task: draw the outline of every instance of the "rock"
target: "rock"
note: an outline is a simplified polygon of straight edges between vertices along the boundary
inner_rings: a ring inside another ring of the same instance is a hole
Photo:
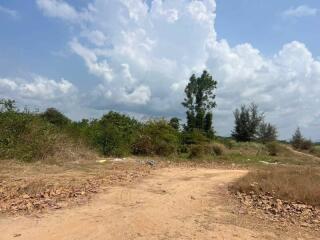
[[[152,167],[156,165],[156,161],[154,160],[147,160],[146,164],[152,166]]]
[[[25,194],[22,195],[22,198],[25,199],[29,199],[31,197],[29,195],[25,193]]]

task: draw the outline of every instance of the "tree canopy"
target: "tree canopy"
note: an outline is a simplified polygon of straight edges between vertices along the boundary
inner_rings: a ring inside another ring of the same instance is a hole
[[[198,129],[203,131],[209,136],[213,136],[214,131],[213,129],[212,122],[213,116],[211,110],[216,107],[215,96],[216,98],[214,91],[217,87],[217,83],[209,73],[205,69],[200,77],[198,77],[194,74],[190,77],[189,82],[185,89],[185,98],[182,104],[187,110],[186,112],[187,118],[186,130],[191,131],[194,129]]]

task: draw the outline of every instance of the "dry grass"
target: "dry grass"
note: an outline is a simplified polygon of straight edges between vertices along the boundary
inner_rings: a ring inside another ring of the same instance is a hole
[[[277,198],[288,201],[299,202],[316,206],[320,206],[320,168],[300,167],[272,167],[265,169],[261,169],[251,172],[244,177],[235,182],[232,188],[233,190],[247,193],[254,192],[258,194],[270,194]]]
[[[320,157],[320,145],[318,145],[314,146],[311,150],[310,153],[318,157]]]

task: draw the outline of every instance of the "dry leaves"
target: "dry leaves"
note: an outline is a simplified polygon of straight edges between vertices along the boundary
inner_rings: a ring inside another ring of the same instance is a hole
[[[267,218],[273,221],[280,222],[284,222],[294,224],[298,224],[303,227],[313,228],[314,229],[320,231],[320,209],[312,206],[301,203],[285,201],[275,198],[269,193],[263,194],[255,194],[254,192],[250,192],[249,194],[238,192],[237,191],[236,196],[240,201],[241,203],[248,211],[258,209],[262,210],[266,214]]]
[[[148,174],[150,170],[134,169],[136,170],[115,170],[110,174],[93,176],[89,175],[74,176],[64,175],[60,176],[50,175],[46,177],[37,177],[32,178],[28,177],[22,178],[12,178],[0,179],[0,213],[13,215],[39,213],[44,212],[50,209],[57,209],[76,204],[86,203],[94,193],[100,192],[102,186],[110,186],[115,184],[132,182],[136,179],[144,176]]]

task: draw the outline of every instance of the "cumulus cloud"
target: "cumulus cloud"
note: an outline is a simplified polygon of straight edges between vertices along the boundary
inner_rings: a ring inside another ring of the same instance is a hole
[[[63,79],[59,81],[49,79],[45,77],[39,76],[34,76],[32,80],[28,81],[24,79],[18,79],[0,78],[0,92],[2,96],[10,97],[14,96],[19,98],[28,99],[39,101],[48,101],[59,100],[62,98],[66,98],[71,97],[77,91],[75,86],[67,80]]]
[[[268,119],[279,126],[282,137],[288,137],[297,125],[310,129],[310,136],[320,129],[319,121],[320,62],[307,48],[303,43],[295,41],[285,44],[273,57],[266,57],[249,43],[232,46],[225,39],[219,40],[215,31],[216,5],[215,0],[173,0],[167,1],[153,0],[149,6],[144,0],[127,1],[123,0],[93,0],[87,9],[77,10],[61,0],[38,0],[38,2],[54,2],[54,8],[49,5],[45,9],[70,9],[71,20],[60,13],[45,13],[49,16],[62,18],[68,22],[75,22],[84,11],[89,17],[81,19],[87,23],[79,26],[79,33],[69,43],[70,49],[82,59],[89,72],[102,80],[88,95],[90,107],[98,109],[114,109],[150,115],[182,115],[184,111],[180,103],[183,98],[183,89],[191,73],[199,73],[206,67],[218,82],[217,99],[218,107],[215,111],[215,127],[220,134],[229,134],[233,123],[232,111],[242,103],[257,102],[266,113]],[[290,10],[287,14],[301,16],[307,12],[312,15],[314,10],[304,7]],[[8,87],[15,88],[13,84],[4,83]]]
[[[306,5],[301,5],[295,8],[290,8],[286,10],[283,12],[283,16],[288,17],[301,17],[310,16],[314,16],[318,13],[318,9],[310,7]]]
[[[12,9],[10,9],[0,5],[0,13],[3,13],[13,18],[18,18],[19,16],[17,11]]]
[[[82,11],[78,11],[73,7],[66,2],[65,2],[61,0],[36,0],[38,7],[42,10],[44,14],[50,17],[55,17],[59,18],[73,22],[79,22],[90,19],[90,7],[87,8],[89,9],[85,9]]]

